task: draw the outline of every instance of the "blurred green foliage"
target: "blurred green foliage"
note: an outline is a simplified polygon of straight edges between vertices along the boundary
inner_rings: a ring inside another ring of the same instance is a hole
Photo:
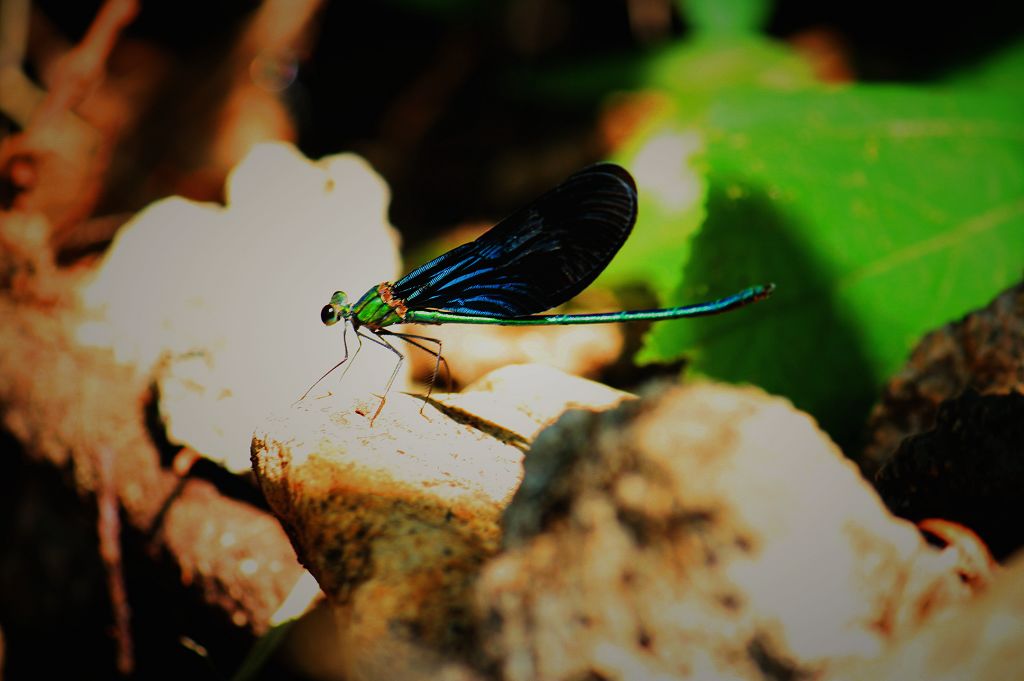
[[[681,15],[686,16],[694,30],[701,33],[712,33],[720,35],[742,34],[753,33],[762,28],[772,8],[772,0],[675,0]]]
[[[666,103],[615,157],[635,173],[641,192],[641,213],[633,236],[601,281],[606,285],[646,283],[665,307],[727,294],[749,284],[773,281],[779,285],[774,299],[718,318],[658,324],[648,335],[638,361],[663,362],[689,357],[690,371],[726,380],[758,384],[813,414],[843,444],[852,444],[881,386],[904,362],[922,334],[983,305],[1024,274],[1024,47],[1009,49],[991,61],[931,86],[827,85],[812,81],[809,67],[788,47],[723,27],[721,14],[715,16],[715,29],[652,56],[633,88],[658,92]],[[747,15],[737,14],[737,29],[754,25]],[[601,80],[595,73],[574,83]]]
[[[603,285],[614,286],[633,281],[643,281],[659,292],[678,286],[682,264],[689,258],[690,238],[705,220],[704,198],[707,190],[705,120],[712,104],[729,91],[759,91],[786,92],[815,86],[809,66],[780,43],[759,37],[730,35],[719,37],[701,37],[661,50],[643,66],[641,81],[651,84],[645,89],[666,95],[654,114],[615,157],[635,174],[638,182],[641,209],[635,232],[600,280]],[[576,78],[577,85],[588,80]]]
[[[921,334],[987,303],[997,292],[1020,279],[1024,270],[1024,100],[999,95],[893,87],[858,86],[841,90],[785,94],[754,92],[728,94],[712,107],[705,125],[705,222],[691,239],[690,254],[676,286],[659,291],[661,304],[678,305],[761,281],[776,281],[779,290],[771,301],[721,318],[657,326],[648,337],[640,360],[664,362],[689,353],[695,370],[722,379],[752,382],[790,397],[843,440],[851,437],[883,382],[898,369]],[[671,224],[647,227],[671,238]]]
[[[1005,48],[988,60],[980,64],[965,68],[954,74],[947,80],[946,85],[956,88],[971,88],[1001,92],[1009,95],[1016,94],[1024,97],[1024,41]]]

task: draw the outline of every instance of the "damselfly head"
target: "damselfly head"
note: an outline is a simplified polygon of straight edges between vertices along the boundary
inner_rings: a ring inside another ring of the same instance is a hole
[[[347,301],[347,295],[342,291],[336,291],[332,296],[330,302],[321,309],[321,320],[325,325],[330,326],[344,319],[348,319],[351,315],[351,307]]]

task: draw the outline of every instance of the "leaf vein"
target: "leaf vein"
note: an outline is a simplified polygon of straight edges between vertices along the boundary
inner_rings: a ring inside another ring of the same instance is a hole
[[[896,250],[845,277],[841,287],[846,288],[859,281],[872,277],[930,254],[956,245],[979,234],[990,231],[1016,218],[1024,216],[1024,198],[997,206],[992,209],[967,220],[946,231],[931,238],[911,244]]]

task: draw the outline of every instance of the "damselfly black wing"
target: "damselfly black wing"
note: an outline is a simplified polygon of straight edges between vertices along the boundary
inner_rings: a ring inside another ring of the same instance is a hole
[[[635,182],[626,170],[614,164],[597,164],[580,171],[527,206],[510,215],[474,241],[460,246],[415,269],[392,286],[392,295],[411,309],[440,309],[459,313],[513,317],[535,314],[559,305],[585,289],[608,264],[628,237],[636,218],[637,196]]]

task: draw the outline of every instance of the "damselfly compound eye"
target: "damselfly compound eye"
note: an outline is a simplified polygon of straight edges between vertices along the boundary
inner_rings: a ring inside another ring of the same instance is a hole
[[[321,311],[321,319],[324,324],[330,326],[338,321],[338,315],[335,306],[332,304],[326,304]]]

